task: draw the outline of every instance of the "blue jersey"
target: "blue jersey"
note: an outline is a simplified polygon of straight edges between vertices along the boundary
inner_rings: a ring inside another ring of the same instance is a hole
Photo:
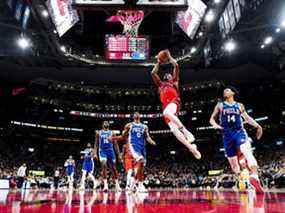
[[[243,121],[241,116],[241,112],[239,104],[236,102],[235,102],[232,104],[230,104],[226,102],[222,102],[221,105],[220,110],[221,108],[220,119],[220,124],[223,128],[224,133],[229,133],[243,129]]]
[[[93,173],[94,165],[93,159],[93,155],[92,148],[86,148],[85,150],[80,153],[84,154],[84,157],[83,166],[82,170],[87,172],[89,173]]]
[[[144,147],[145,145],[145,133],[146,125],[145,125],[141,123],[137,123],[133,122],[130,127],[129,134],[129,142],[134,146]]]
[[[73,173],[75,168],[74,167],[74,160],[70,160],[68,159],[65,164],[67,174],[69,175]]]
[[[92,160],[93,159],[92,148],[87,148],[82,152],[80,152],[84,154],[84,161],[88,160]]]
[[[104,131],[106,130],[101,130],[99,133],[99,151],[102,150],[113,150],[113,142],[108,140],[107,138],[110,136],[112,136],[112,131],[110,130]]]

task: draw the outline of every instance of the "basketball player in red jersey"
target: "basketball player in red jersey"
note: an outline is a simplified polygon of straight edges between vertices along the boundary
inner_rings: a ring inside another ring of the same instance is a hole
[[[195,139],[192,133],[188,131],[177,116],[177,114],[179,111],[181,102],[180,98],[179,87],[179,66],[176,60],[173,58],[168,50],[164,50],[167,57],[167,61],[173,65],[173,74],[166,73],[163,78],[163,82],[158,75],[159,66],[163,63],[158,56],[157,58],[157,62],[154,67],[152,71],[152,78],[155,84],[158,88],[160,95],[160,99],[162,103],[163,111],[163,115],[166,122],[177,139],[187,147],[193,154],[197,159],[201,159],[201,153],[197,150],[197,146],[193,143]]]

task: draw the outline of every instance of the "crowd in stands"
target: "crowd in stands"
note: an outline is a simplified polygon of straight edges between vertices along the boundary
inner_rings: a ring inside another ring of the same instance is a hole
[[[184,161],[180,160],[179,156],[166,154],[159,157],[153,158],[150,155],[145,172],[145,185],[150,188],[184,188],[207,187],[214,188],[217,184],[220,175],[229,174],[229,177],[224,180],[234,181],[234,179],[228,163],[225,158],[220,158],[212,161],[210,156],[205,156],[204,160],[198,161],[194,160],[191,158]],[[261,150],[256,153],[257,159],[259,163],[261,179],[263,184],[266,188],[285,188],[285,156],[283,150],[275,150],[269,153],[265,150]],[[27,171],[32,170],[45,170],[45,168],[50,168],[51,161],[47,161],[47,167],[41,159],[42,158],[33,158],[33,160],[27,156],[21,156],[17,158],[10,149],[9,152],[5,151],[1,151],[0,156],[0,178],[10,179],[12,187],[16,187],[17,175],[18,168],[24,163],[26,163],[28,168]],[[53,162],[52,172],[46,172],[45,177],[37,177],[27,174],[27,178],[30,182],[32,186],[45,187],[49,187],[53,185],[54,172],[59,168],[61,180],[59,186],[65,184],[65,171],[63,166],[63,162]],[[77,160],[77,168],[75,176],[75,183],[79,183],[81,172],[81,161]],[[121,174],[120,180],[123,187],[125,183],[125,177],[123,168],[120,163],[118,167]],[[209,177],[208,170],[218,170],[222,169],[224,171],[219,175]],[[95,174],[96,178],[100,178],[99,164],[96,164]],[[30,159],[27,163],[20,159]],[[225,184],[225,187],[232,185],[230,184]]]

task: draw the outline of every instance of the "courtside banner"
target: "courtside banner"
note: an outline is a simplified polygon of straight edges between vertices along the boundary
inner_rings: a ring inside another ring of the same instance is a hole
[[[210,170],[208,171],[208,175],[218,175],[222,174],[224,170],[222,169],[220,170]]]
[[[123,5],[125,4],[124,0],[74,0],[74,4],[83,5]]]
[[[79,18],[76,10],[72,8],[72,5],[73,1],[71,0],[47,0],[46,4],[50,15],[53,22],[60,37],[66,33],[71,27],[79,21]]]
[[[29,173],[29,175],[38,176],[45,176],[45,171],[44,171],[30,170]]]
[[[188,9],[185,11],[180,11],[177,13],[176,22],[185,33],[192,39],[193,39],[198,29],[204,15],[206,11],[207,7],[201,0],[187,0],[188,2]]]

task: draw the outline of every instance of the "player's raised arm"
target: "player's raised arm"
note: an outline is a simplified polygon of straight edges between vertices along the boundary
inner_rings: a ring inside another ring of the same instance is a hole
[[[161,80],[158,74],[159,67],[159,63],[156,63],[154,66],[152,71],[151,74],[153,81],[158,88],[161,84]]]
[[[215,107],[212,114],[211,113],[210,121],[209,119],[210,124],[215,128],[213,129],[223,129],[216,121],[216,119],[220,112],[220,106],[219,108],[220,103],[218,103]]]
[[[98,157],[98,153],[99,141],[99,133],[97,130],[95,136],[94,151],[94,157],[97,161]]]
[[[116,135],[108,137],[108,140],[112,141],[116,141],[118,142],[127,140],[128,136],[128,135],[130,128],[131,123],[129,123],[125,125],[124,130],[122,134],[123,135],[118,136],[114,136]]]
[[[154,145],[156,145],[155,141],[150,137],[149,130],[147,126],[146,126],[145,130],[145,134],[144,132],[146,140],[149,144]]]
[[[178,83],[179,81],[179,77],[180,71],[179,66],[177,62],[171,55],[169,51],[167,51],[168,55],[169,61],[173,66],[173,81]]]
[[[262,127],[250,116],[247,113],[243,104],[239,103],[240,111],[241,111],[241,115],[245,121],[245,122],[249,124],[255,128],[257,129],[256,137],[258,140],[262,137],[263,131]]]

